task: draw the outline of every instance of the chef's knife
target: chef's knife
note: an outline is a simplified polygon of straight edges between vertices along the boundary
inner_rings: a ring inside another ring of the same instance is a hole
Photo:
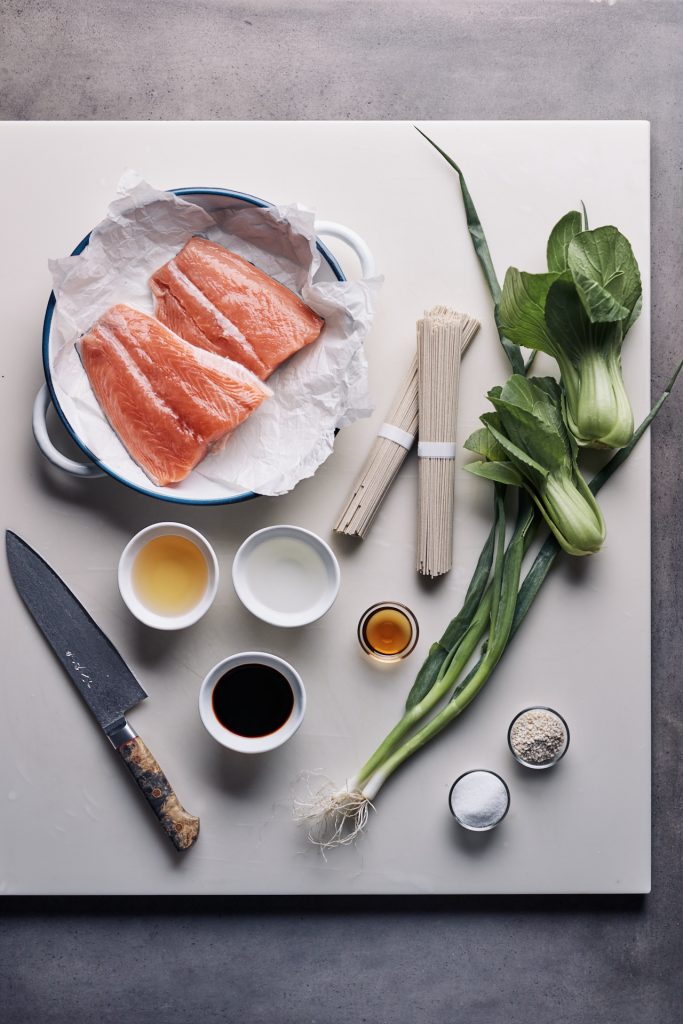
[[[142,740],[126,720],[125,713],[147,696],[115,648],[73,594],[45,561],[15,533],[6,530],[6,547],[10,572],[21,598],[115,749],[120,754],[159,821],[178,851],[188,849],[198,837],[199,819],[185,811],[159,765]]]

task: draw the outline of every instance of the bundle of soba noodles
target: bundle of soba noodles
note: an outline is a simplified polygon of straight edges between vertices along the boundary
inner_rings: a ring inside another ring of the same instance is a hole
[[[418,523],[416,568],[422,575],[436,577],[449,571],[452,565],[456,435],[460,361],[463,346],[476,332],[480,324],[471,317],[442,306],[433,309],[417,322],[418,405],[419,409],[418,421],[419,439],[418,448],[419,474]]]
[[[367,459],[334,528],[336,532],[364,539],[391,485],[414,442],[418,423],[417,360],[416,355],[412,361],[408,372],[399,389],[385,421],[380,428]]]

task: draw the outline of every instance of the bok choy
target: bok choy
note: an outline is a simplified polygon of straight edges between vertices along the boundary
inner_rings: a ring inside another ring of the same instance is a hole
[[[604,448],[620,448],[627,444],[633,435],[633,415],[622,377],[621,354],[623,341],[641,311],[642,289],[639,268],[628,240],[615,227],[607,226],[582,231],[582,217],[578,211],[570,211],[552,230],[547,247],[548,273],[530,274],[511,267],[506,273],[499,306],[500,322],[507,337],[513,342],[547,353],[558,362],[567,398],[567,419],[571,430],[580,445]]]
[[[553,378],[529,378],[516,374],[502,387],[491,388],[487,396],[497,411],[480,416],[485,427],[472,434],[465,444],[466,448],[483,457],[484,461],[469,464],[464,467],[475,474],[497,482],[526,488],[563,549],[573,555],[586,555],[598,551],[605,539],[605,525],[600,509],[582,476],[577,463],[577,445],[565,422],[565,399],[560,387]]]

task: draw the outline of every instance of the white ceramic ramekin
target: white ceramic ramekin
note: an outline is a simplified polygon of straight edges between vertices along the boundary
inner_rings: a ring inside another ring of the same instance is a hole
[[[183,524],[172,522],[162,522],[143,529],[130,540],[120,558],[118,570],[118,584],[122,598],[133,615],[146,625],[161,630],[177,630],[185,628],[198,621],[206,612],[213,602],[218,588],[219,574],[218,562],[214,550],[204,536],[196,530]],[[143,547],[152,540],[161,536],[178,536],[188,540],[195,544],[202,554],[206,562],[208,573],[206,588],[201,598],[194,607],[181,615],[173,616],[161,615],[148,608],[139,598],[133,584],[133,565],[138,554]]]
[[[225,658],[213,667],[202,682],[199,694],[199,711],[202,722],[211,736],[226,748],[243,753],[251,754],[265,752],[279,747],[294,735],[303,721],[306,708],[306,692],[300,676],[289,663],[278,657],[269,653],[252,651],[239,653]],[[244,664],[262,664],[274,669],[283,675],[291,687],[294,699],[293,707],[289,717],[280,728],[264,736],[250,737],[237,734],[226,728],[218,719],[214,711],[212,698],[215,685],[228,671]]]
[[[285,627],[298,627],[315,621],[324,615],[334,603],[340,587],[340,570],[338,562],[331,548],[315,533],[300,527],[281,524],[262,529],[250,535],[236,552],[232,569],[233,585],[240,600],[255,616],[270,624]],[[266,543],[292,540],[302,545],[310,557],[318,579],[312,589],[310,600],[304,606],[288,608],[286,597],[277,604],[275,600],[276,594],[286,593],[288,573],[291,573],[292,589],[296,586],[296,572],[307,572],[304,566],[288,565],[285,557],[280,565],[276,557],[270,565],[258,553],[267,552]],[[273,596],[273,604],[267,599],[270,592]]]

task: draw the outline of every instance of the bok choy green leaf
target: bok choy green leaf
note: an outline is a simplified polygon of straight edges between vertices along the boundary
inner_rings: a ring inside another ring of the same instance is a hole
[[[498,483],[524,487],[529,493],[563,549],[573,555],[587,555],[599,550],[605,538],[605,525],[600,509],[583,478],[577,464],[578,447],[565,421],[565,401],[561,388],[553,378],[527,378],[515,374],[502,387],[494,387],[487,395],[496,411],[481,416],[485,431],[477,430],[465,443],[465,447],[483,457],[483,461],[471,463],[464,468],[475,474]]]
[[[621,352],[624,338],[640,313],[642,297],[640,273],[629,242],[615,227],[608,226],[582,231],[582,217],[578,211],[570,211],[553,228],[547,246],[548,273],[529,274],[512,267],[507,271],[500,301],[500,318],[503,329],[510,341],[550,354],[559,365],[567,397],[567,423],[580,444],[594,447],[619,448],[627,444],[633,435],[633,416],[622,377]]]

